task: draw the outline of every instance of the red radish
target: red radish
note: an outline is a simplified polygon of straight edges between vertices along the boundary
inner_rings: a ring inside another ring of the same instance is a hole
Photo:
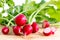
[[[56,28],[55,27],[51,27],[52,34],[55,34],[56,30]]]
[[[44,35],[46,36],[50,36],[51,34],[51,28],[45,28],[43,32]]]
[[[26,16],[23,14],[18,15],[15,19],[15,22],[18,26],[22,26],[26,24],[27,20]]]
[[[32,25],[33,31],[33,33],[37,32],[39,29],[38,24],[35,22],[34,21]]]
[[[4,34],[8,34],[9,32],[9,28],[5,26],[5,27],[2,28],[2,33]]]
[[[16,35],[20,35],[21,31],[21,27],[19,26],[14,26],[13,29],[14,34]]]
[[[28,34],[32,33],[32,26],[30,24],[26,24],[23,28],[23,34],[26,35],[30,35]]]
[[[50,23],[46,20],[45,20],[42,25],[43,28],[46,28],[50,26]]]

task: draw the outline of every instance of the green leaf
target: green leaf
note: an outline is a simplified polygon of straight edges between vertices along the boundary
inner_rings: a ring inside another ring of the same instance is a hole
[[[54,18],[58,21],[60,21],[60,10],[56,10],[52,7],[53,8],[49,8],[47,11],[47,13],[51,16],[49,17]]]
[[[2,13],[0,13],[0,23],[2,23],[3,19],[1,19],[2,17]]]
[[[14,4],[13,0],[6,0],[6,2],[9,6],[13,7],[14,5]]]
[[[15,10],[14,13],[16,12],[19,13],[23,11],[23,6],[15,6],[14,9]]]
[[[59,10],[60,8],[60,0],[55,1],[57,0],[51,0],[52,4],[56,5]]]
[[[37,3],[36,5],[35,1],[33,1],[27,4],[24,4],[23,9],[25,11],[30,15],[31,13],[37,9]]]
[[[36,17],[36,22],[39,23],[44,19],[41,17]]]
[[[59,22],[54,18],[48,18],[47,20],[51,23],[54,23]]]
[[[13,8],[10,8],[6,11],[11,14],[14,14],[12,13],[13,9]]]
[[[45,0],[41,0],[40,4],[46,3],[45,2]]]
[[[3,7],[3,3],[4,2],[0,1],[0,7]]]
[[[59,2],[55,2],[55,4],[59,10],[60,8],[60,0]]]

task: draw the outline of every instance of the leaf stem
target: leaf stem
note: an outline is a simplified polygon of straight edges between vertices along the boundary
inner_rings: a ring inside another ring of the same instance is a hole
[[[1,19],[3,19],[7,21],[8,23],[9,21],[9,20],[5,18],[0,18]],[[14,25],[12,22],[10,23],[13,25]]]
[[[29,18],[29,24],[32,24],[32,21],[40,11],[46,7],[50,2],[48,2],[43,4],[37,9],[37,10],[33,12]],[[35,14],[35,12],[36,12],[36,13]]]
[[[15,17],[13,15],[9,14],[11,17]]]
[[[30,24],[32,17],[36,11],[34,11],[29,18],[29,22],[28,20],[29,24]]]

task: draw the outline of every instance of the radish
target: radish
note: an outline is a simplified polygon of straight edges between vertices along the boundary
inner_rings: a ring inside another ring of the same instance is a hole
[[[33,31],[33,33],[36,33],[39,29],[38,24],[35,22],[34,21],[32,25]]]
[[[26,24],[27,20],[26,16],[23,14],[18,15],[15,19],[15,22],[18,26],[22,26]]]
[[[46,20],[45,20],[42,25],[43,28],[46,28],[50,26],[50,23]]]
[[[32,26],[30,24],[26,24],[23,28],[23,33],[24,35],[28,35],[32,33]]]
[[[51,35],[51,31],[52,33],[51,28],[47,27],[49,28],[45,28],[43,32],[44,35],[47,36]]]
[[[51,27],[52,34],[55,34],[56,30],[56,28],[55,27]]]
[[[8,34],[9,32],[9,28],[5,26],[5,27],[2,28],[2,33],[4,34]]]
[[[14,26],[13,29],[14,34],[16,35],[20,35],[21,31],[21,27],[19,26]]]

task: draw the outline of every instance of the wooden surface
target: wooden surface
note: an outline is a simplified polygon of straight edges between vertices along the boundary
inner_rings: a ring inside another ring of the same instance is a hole
[[[40,29],[37,33],[33,33],[27,36],[26,37],[22,35],[18,36],[14,35],[12,31],[11,33],[12,29],[9,30],[11,30],[9,34],[7,35],[3,35],[1,31],[1,27],[0,29],[0,40],[60,40],[60,28],[58,28],[55,34],[50,36],[44,36],[42,33],[43,29]]]

